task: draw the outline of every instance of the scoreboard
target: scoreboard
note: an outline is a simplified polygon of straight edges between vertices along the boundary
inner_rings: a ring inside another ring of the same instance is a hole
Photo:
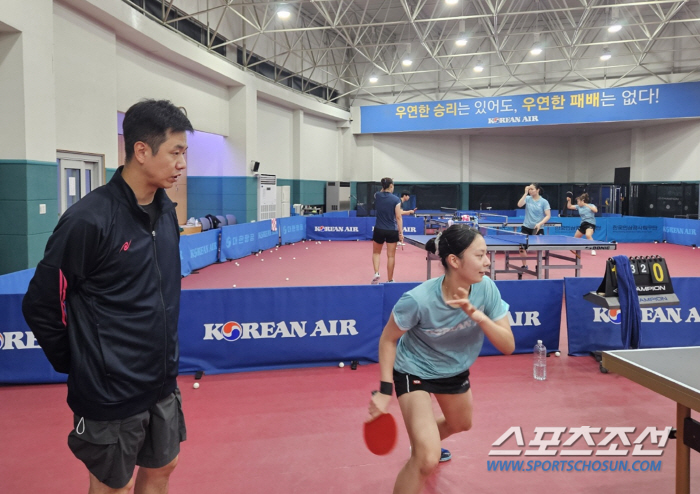
[[[630,268],[634,277],[637,293],[641,307],[653,307],[675,305],[680,303],[674,292],[671,279],[665,259],[658,255],[629,257]],[[610,309],[616,309],[620,308],[618,289],[617,267],[614,258],[609,258],[606,262],[606,269],[604,277],[597,290],[584,295],[584,299],[597,305]]]

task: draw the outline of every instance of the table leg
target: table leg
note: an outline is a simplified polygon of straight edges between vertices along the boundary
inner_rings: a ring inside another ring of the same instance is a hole
[[[676,435],[676,494],[690,494],[690,449],[684,442],[684,419],[690,417],[690,409],[677,402]]]

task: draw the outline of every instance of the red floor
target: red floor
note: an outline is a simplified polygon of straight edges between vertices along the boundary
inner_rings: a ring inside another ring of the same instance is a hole
[[[183,443],[179,465],[171,481],[171,494],[286,493],[311,494],[390,493],[395,476],[409,455],[407,435],[401,430],[397,449],[383,458],[366,452],[360,434],[370,390],[376,387],[378,367],[375,363],[353,371],[349,368],[316,368],[205,376],[199,389],[192,389],[193,377],[180,376],[189,439]],[[566,427],[565,439],[571,427],[636,427],[636,431],[628,436],[632,442],[648,425],[659,429],[674,424],[675,404],[619,376],[600,373],[592,357],[549,357],[547,382],[535,382],[531,376],[531,356],[481,357],[472,369],[472,381],[475,405],[473,430],[448,438],[443,444],[453,452],[452,462],[441,465],[426,492],[439,494],[492,493],[516,490],[520,494],[549,492],[657,494],[673,492],[675,456],[674,441],[669,441],[660,458],[631,457],[632,448],[615,441],[629,455],[622,457],[572,457],[567,460],[626,460],[630,469],[634,460],[660,460],[660,472],[489,472],[486,462],[499,459],[546,460],[564,459],[547,457],[489,458],[493,443],[512,426],[520,426],[525,442],[524,450],[535,436],[535,427]],[[0,456],[0,493],[70,493],[87,491],[87,475],[64,443],[72,422],[62,385],[1,387],[0,410],[3,417]],[[700,492],[700,456],[692,453],[693,492]],[[587,446],[580,440],[577,449],[606,449]],[[513,437],[503,446],[518,449]],[[607,434],[593,435],[598,445]],[[392,411],[398,415],[398,404],[392,403]],[[647,439],[645,447],[654,448]]]
[[[370,391],[375,388],[379,371],[376,363],[353,371],[349,368],[328,367],[205,376],[200,389],[192,389],[193,376],[180,376],[188,433],[170,489],[171,494],[286,493],[313,494],[390,493],[396,474],[408,456],[408,439],[402,429],[397,449],[383,458],[367,453],[360,435]],[[621,457],[573,457],[574,460],[624,460],[630,469],[635,459],[661,461],[660,472],[489,472],[487,461],[508,459],[488,456],[494,442],[513,425],[521,428],[526,448],[535,437],[535,427],[566,427],[565,440],[572,427],[636,427],[629,437],[633,441],[645,428],[675,425],[675,403],[619,376],[599,373],[597,362],[588,357],[549,357],[548,380],[540,383],[532,380],[532,356],[526,355],[479,358],[471,371],[475,405],[473,430],[447,439],[443,444],[453,452],[453,461],[440,466],[425,492],[444,494],[517,492],[523,494],[562,490],[573,493],[613,493],[650,494],[674,492],[675,441],[670,440],[661,457],[641,458],[631,456],[632,447],[613,441],[629,454]],[[87,491],[87,473],[66,447],[66,438],[72,424],[71,413],[65,403],[65,385],[0,386],[1,435],[0,452],[0,493],[43,493],[64,494]],[[255,257],[202,269],[200,274],[183,279],[183,288],[238,286],[360,284],[369,282],[372,272],[369,242],[337,242],[317,244],[307,242],[265,253],[264,262]],[[700,276],[699,250],[663,244],[622,244],[618,253],[629,255],[661,254],[667,259],[671,276]],[[424,253],[408,245],[398,253],[396,279],[400,281],[422,281],[425,277]],[[585,276],[602,276],[606,255],[584,257]],[[700,492],[700,455],[691,452],[692,492]],[[521,457],[516,459],[544,461],[569,458]],[[562,316],[562,348],[566,348],[565,320]],[[603,449],[578,441],[577,449]],[[517,450],[513,437],[503,446]],[[597,445],[607,434],[593,436]],[[396,402],[392,411],[400,416]],[[648,439],[644,446],[653,449]]]
[[[352,242],[348,241],[320,242],[306,241],[265,251],[257,256],[253,255],[242,259],[208,266],[182,280],[183,289],[247,287],[348,285],[366,284],[371,281],[373,274],[371,241]],[[617,251],[599,251],[595,257],[584,251],[582,255],[583,264],[582,277],[603,277],[606,259],[615,255],[639,256],[644,255],[661,255],[666,259],[671,276],[700,276],[700,249],[668,244],[639,243],[635,244],[619,244]],[[394,279],[399,282],[426,281],[425,251],[407,244],[403,249],[397,249]],[[550,271],[552,279],[574,276],[574,269]],[[382,252],[380,273],[382,282],[386,281],[386,249]],[[442,265],[437,261],[432,261],[432,276],[442,275]],[[515,274],[500,274],[497,279],[517,279]],[[502,267],[502,254],[497,259],[497,266]]]

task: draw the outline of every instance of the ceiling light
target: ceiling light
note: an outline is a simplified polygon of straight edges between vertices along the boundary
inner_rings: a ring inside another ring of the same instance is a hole
[[[476,64],[473,68],[474,71],[478,73],[482,72],[484,69],[481,60],[478,60]]]
[[[610,60],[612,56],[610,50],[607,48],[606,47],[603,51],[602,55],[600,56],[600,60],[605,61]]]
[[[613,19],[610,26],[608,28],[608,32],[613,33],[620,31],[622,28],[622,26],[617,20]]]
[[[453,5],[457,4],[459,0],[445,0],[445,3],[449,5]]]
[[[371,83],[375,83],[378,82],[378,77],[375,75],[371,75],[369,78],[369,82]]]
[[[278,18],[283,19],[288,19],[291,15],[291,11],[290,11],[288,6],[283,4],[278,8],[277,14]]]
[[[530,53],[533,55],[540,55],[542,52],[543,51],[542,46],[540,42],[535,42],[532,46]]]
[[[403,66],[407,67],[411,66],[413,62],[410,58],[407,57],[403,59],[401,63],[402,63]]]
[[[463,47],[467,45],[468,40],[465,33],[461,33],[459,37],[457,38],[455,42],[456,46]]]

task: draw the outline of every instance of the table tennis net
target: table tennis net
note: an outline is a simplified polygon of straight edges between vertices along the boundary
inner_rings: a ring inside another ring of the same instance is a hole
[[[488,213],[477,213],[477,217],[479,222],[497,223],[504,225],[508,225],[509,217],[506,215],[500,215]]]
[[[498,237],[499,241],[511,242],[515,244],[527,246],[529,242],[529,237],[525,234],[506,229],[479,226],[479,232],[485,237]]]

